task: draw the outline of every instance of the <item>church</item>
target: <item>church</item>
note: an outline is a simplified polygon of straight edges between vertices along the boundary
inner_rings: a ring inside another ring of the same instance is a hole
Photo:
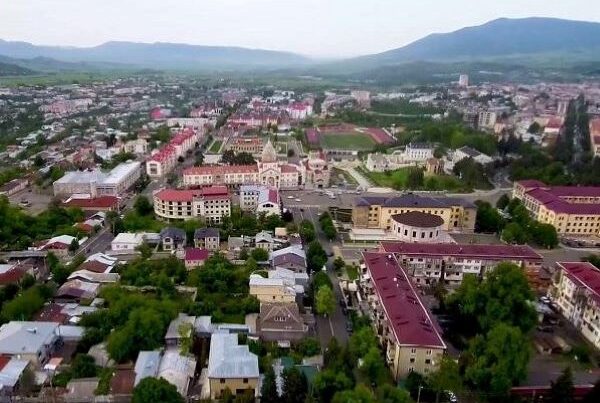
[[[312,180],[307,181],[307,176],[313,179],[314,175],[307,175],[307,170],[311,169],[312,165],[306,162],[299,164],[294,164],[278,160],[276,150],[270,140],[263,148],[260,160],[254,165],[211,165],[187,168],[183,173],[183,182],[186,187],[195,187],[215,185],[224,185],[237,188],[242,185],[263,185],[284,190],[302,189],[306,187],[316,187]],[[328,186],[320,179],[318,186]],[[318,167],[322,170],[323,166],[321,161]]]

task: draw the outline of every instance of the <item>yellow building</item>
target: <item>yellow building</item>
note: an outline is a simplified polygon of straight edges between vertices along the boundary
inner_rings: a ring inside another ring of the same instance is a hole
[[[257,396],[258,390],[259,377],[258,356],[250,352],[247,345],[238,345],[238,335],[225,333],[213,333],[211,339],[208,368],[208,377],[210,389],[210,395],[211,399],[219,399],[225,389],[229,389],[234,396],[248,394],[252,396]]]
[[[257,274],[250,275],[249,284],[249,294],[254,296],[262,303],[270,303],[274,302],[291,303],[296,301],[296,291],[294,285],[289,283],[286,279],[278,278],[265,278]]]
[[[436,370],[445,352],[446,347],[429,312],[422,302],[411,281],[404,270],[400,266],[393,254],[383,253],[363,253],[363,263],[361,267],[359,294],[360,298],[367,302],[370,309],[370,315],[379,341],[385,353],[386,361],[391,370],[395,381],[404,378],[411,372],[415,371],[421,374],[426,375]]]
[[[587,236],[600,234],[600,187],[560,186],[552,187],[535,180],[523,180],[515,183],[513,189],[513,197],[519,199],[527,209],[533,218],[542,223],[552,224],[560,235],[578,235]]]
[[[558,269],[554,278],[553,285],[549,291],[549,295],[556,304],[559,310],[587,340],[600,350],[600,270],[590,263],[586,262],[557,262]]]
[[[352,214],[352,220],[354,228],[382,229],[388,231],[392,229],[393,223],[392,216],[409,212],[419,212],[431,214],[441,217],[444,222],[441,228],[446,231],[461,231],[470,232],[474,231],[476,208],[474,204],[460,198],[436,197],[427,197],[409,193],[394,197],[360,197],[356,199]]]

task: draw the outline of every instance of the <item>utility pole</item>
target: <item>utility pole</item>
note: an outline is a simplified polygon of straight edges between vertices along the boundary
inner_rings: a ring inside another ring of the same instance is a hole
[[[421,391],[423,388],[423,386],[421,385],[419,385],[418,390],[417,403],[420,403],[420,397]]]

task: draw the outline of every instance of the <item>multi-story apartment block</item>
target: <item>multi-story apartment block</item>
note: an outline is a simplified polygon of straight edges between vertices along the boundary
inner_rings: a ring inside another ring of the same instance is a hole
[[[553,299],[562,315],[572,323],[591,344],[600,350],[600,270],[590,263],[586,262],[557,262],[558,270],[553,279],[553,284],[549,291],[549,296]]]
[[[436,370],[439,363],[446,350],[446,346],[430,314],[420,299],[419,295],[408,276],[393,254],[379,253],[363,253],[363,260],[359,285],[359,292],[362,298],[368,303],[369,311],[375,331],[385,353],[386,361],[390,367],[395,381],[403,378],[413,371],[426,375]]]
[[[195,190],[186,190],[164,189],[154,194],[154,211],[157,216],[169,220],[185,220],[195,218],[203,218],[210,223],[220,223],[223,216],[229,216],[231,212],[231,197],[227,188],[223,186],[214,186]]]
[[[476,208],[474,204],[463,199],[455,198],[418,196],[414,194],[408,193],[400,196],[388,197],[362,197],[356,198],[352,213],[353,226],[357,228],[384,229],[388,231],[392,230],[392,216],[414,211],[436,215],[443,219],[442,229],[446,231],[461,231],[470,232],[474,231]]]
[[[527,209],[533,218],[540,222],[553,225],[559,234],[580,236],[587,235],[596,235],[600,233],[600,187],[574,186],[547,186],[538,180],[524,180],[515,182],[513,189],[513,197],[519,199]]]
[[[199,140],[199,136],[198,132],[190,128],[187,128],[180,131],[163,147],[149,158],[146,164],[146,173],[152,178],[162,177],[172,171],[176,164],[179,157],[183,157],[186,153],[194,148]]]
[[[98,170],[84,171],[75,171],[67,172],[64,176],[53,183],[54,196],[70,196],[74,194],[87,194],[94,198],[101,196],[118,196],[134,185],[141,175],[141,163],[134,161],[120,164],[107,173]]]
[[[465,274],[473,274],[479,276],[483,276],[502,262],[511,262],[523,268],[529,275],[536,276],[540,269],[543,261],[543,257],[528,246],[514,245],[494,245],[470,244],[436,243],[381,242],[379,251],[393,254],[402,266],[417,284],[432,284],[438,282],[451,286],[460,284]]]
[[[247,211],[252,211],[258,214],[275,215],[281,215],[281,203],[278,190],[274,188],[270,188],[266,186],[258,185],[242,185],[240,188],[239,198],[240,202],[240,209]]]

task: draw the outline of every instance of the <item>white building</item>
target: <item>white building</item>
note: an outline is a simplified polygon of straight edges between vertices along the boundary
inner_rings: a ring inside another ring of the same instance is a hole
[[[461,87],[468,87],[469,85],[469,76],[466,74],[461,74],[459,77],[458,85]]]
[[[105,196],[119,196],[128,189],[132,187],[141,175],[141,163],[136,161],[120,164],[109,172],[105,173],[99,170],[83,171],[72,171],[68,172],[61,178],[53,183],[54,196],[69,196],[75,194],[88,194],[92,197]]]
[[[229,216],[231,213],[231,197],[228,190],[225,186],[213,186],[195,190],[186,190],[164,189],[154,194],[154,210],[156,215],[162,218],[170,220],[184,220],[203,217],[206,221],[213,223],[220,223],[223,216]]]
[[[478,118],[478,128],[486,130],[490,130],[494,129],[494,127],[497,121],[497,114],[494,112],[487,111],[483,111],[479,113]]]
[[[119,252],[133,252],[138,247],[143,244],[144,240],[143,234],[135,233],[119,233],[113,240],[111,243],[111,250]]]
[[[417,143],[409,143],[406,147],[403,158],[405,162],[409,162],[424,163],[428,159],[434,157],[434,148],[431,144]]]
[[[467,146],[465,146],[458,149],[454,152],[452,160],[453,164],[455,164],[462,160],[466,158],[471,158],[475,161],[483,165],[490,163],[494,160],[491,157],[476,150]]]
[[[267,215],[275,214],[276,215],[281,215],[281,210],[279,192],[274,188],[270,188],[266,186],[258,185],[244,185],[240,187],[240,207],[242,210],[255,212],[259,214],[263,213]]]

